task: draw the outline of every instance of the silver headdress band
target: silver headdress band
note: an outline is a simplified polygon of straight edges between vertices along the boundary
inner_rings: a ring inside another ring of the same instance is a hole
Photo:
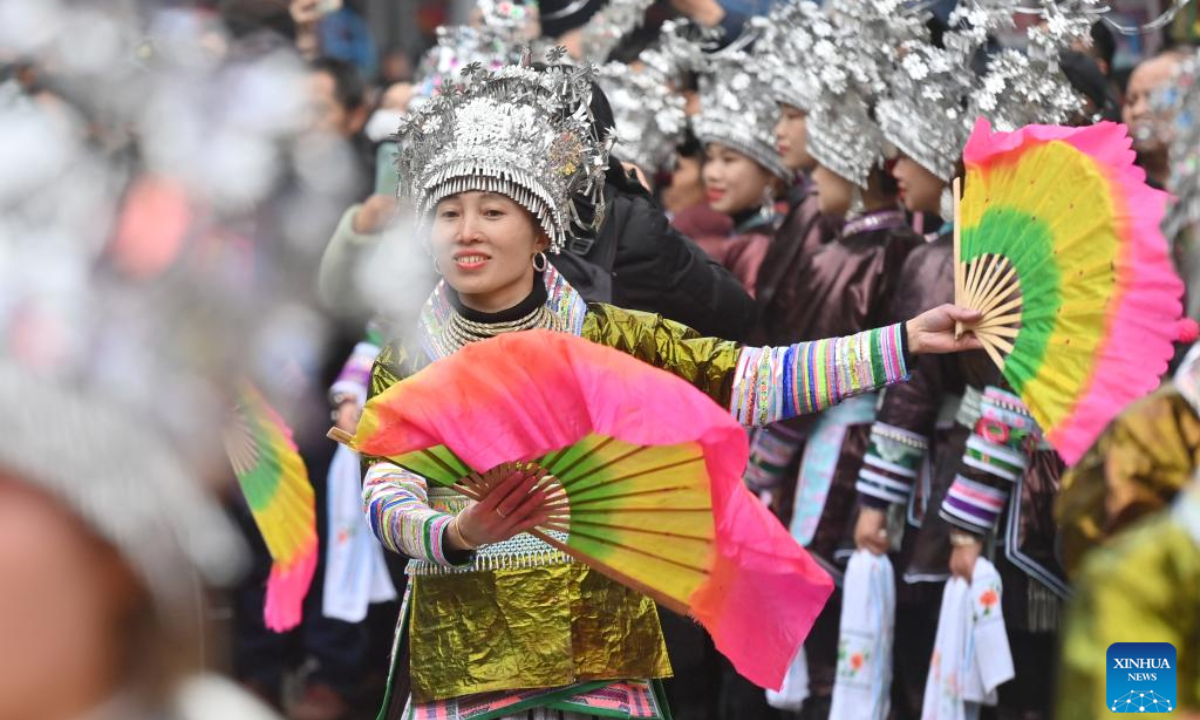
[[[781,179],[790,180],[793,174],[785,167],[775,148],[774,129],[779,110],[770,91],[767,74],[753,57],[742,51],[727,49],[708,57],[706,70],[699,78],[701,109],[699,116],[693,119],[695,135],[705,144],[714,142],[726,145],[749,157]]]
[[[468,191],[498,192],[511,198],[532,213],[549,238],[553,252],[561,251],[573,227],[591,231],[601,225],[604,215],[603,188],[613,137],[599,138],[590,107],[594,71],[589,65],[580,68],[558,65],[566,51],[558,47],[546,55],[550,68],[536,71],[525,63],[491,72],[474,63],[463,70],[462,80],[403,120],[397,136],[403,150],[399,157],[400,194],[412,198],[419,221],[424,226],[437,203],[446,197]],[[581,218],[575,203],[576,196],[586,196],[596,210],[592,218]]]

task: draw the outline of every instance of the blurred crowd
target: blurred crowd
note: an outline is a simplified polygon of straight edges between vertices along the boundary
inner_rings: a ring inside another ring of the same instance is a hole
[[[861,93],[822,76],[793,102],[768,86],[789,80],[780,16],[812,32],[801,62],[848,72],[867,63],[822,31],[816,5],[784,12],[767,0],[482,1],[417,47],[381,50],[367,4],[324,0],[0,0],[0,447],[0,720],[281,717],[316,720],[377,717],[389,680],[395,626],[406,584],[403,557],[381,549],[362,517],[358,460],[325,436],[331,425],[352,433],[367,395],[363,378],[383,342],[378,318],[410,325],[439,278],[397,193],[397,127],[473,62],[497,67],[519,61],[525,47],[566,47],[566,62],[597,64],[594,118],[616,141],[606,179],[607,219],[597,232],[573,237],[552,263],[586,299],[661,314],[708,335],[770,346],[851,333],[951,298],[946,295],[947,191],[965,136],[939,138],[954,145],[944,176],[887,135],[880,158],[853,147]],[[1027,484],[1008,501],[1020,507],[973,524],[942,518],[971,428],[954,420],[965,395],[986,404],[991,383],[960,369],[930,368],[902,410],[860,403],[830,424],[785,423],[754,433],[747,483],[839,581],[855,549],[893,556],[899,589],[890,718],[920,717],[944,582],[980,556],[994,556],[1003,584],[1015,675],[981,713],[1000,718],[1095,717],[1093,661],[1117,626],[1145,626],[1144,638],[1177,642],[1180,711],[1200,715],[1200,513],[1193,475],[1200,460],[1200,370],[1183,342],[1161,389],[1126,410],[1072,470],[1045,445],[1020,449]],[[1025,110],[1043,101],[1005,86],[1016,118],[1066,124],[1123,121],[1149,183],[1175,194],[1164,228],[1187,291],[1185,313],[1200,320],[1200,206],[1195,5],[1161,2],[1170,24],[1095,15],[1044,65],[1065,76],[1075,107],[1057,117]],[[314,492],[319,559],[298,626],[284,633],[268,628],[263,611],[272,557],[230,465],[225,443],[238,385],[249,378],[289,426]],[[662,615],[676,676],[666,691],[680,720],[842,717],[833,703],[842,601],[840,589],[810,636],[802,691],[767,693],[738,677],[691,621]],[[980,47],[1026,52],[1032,20],[1002,3],[959,1],[1008,18],[981,31]],[[976,19],[948,2],[925,4],[918,24],[938,42]],[[816,474],[841,489],[813,511],[798,479]],[[822,118],[843,165],[812,152],[811,117]],[[873,461],[911,478],[901,492],[861,471]],[[887,453],[898,437],[921,450],[911,465]],[[424,8],[426,24],[448,23],[456,8]],[[964,94],[984,85],[983,76],[944,81]]]

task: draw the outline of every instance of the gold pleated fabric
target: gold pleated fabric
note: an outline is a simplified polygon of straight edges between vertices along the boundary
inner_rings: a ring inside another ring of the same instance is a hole
[[[489,691],[562,686],[581,681],[670,677],[671,669],[655,605],[651,600],[612,581],[578,562],[545,566],[414,577],[410,643],[413,696],[417,703]]]

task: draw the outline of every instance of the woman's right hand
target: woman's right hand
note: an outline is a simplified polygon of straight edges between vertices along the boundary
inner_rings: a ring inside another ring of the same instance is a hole
[[[970,582],[976,562],[982,553],[983,546],[980,538],[966,533],[954,532],[952,536],[952,550],[949,563],[949,569],[953,577],[958,577]]]
[[[476,478],[475,487],[489,488],[482,500],[472,504],[454,518],[457,532],[449,533],[450,543],[460,550],[470,550],[485,544],[498,543],[535,528],[549,521],[552,509],[547,505],[552,498],[552,491],[539,486],[547,475],[545,470],[537,467],[512,469],[504,466]],[[464,543],[468,547],[456,547]]]
[[[854,532],[854,539],[857,548],[867,550],[876,555],[886,555],[889,548],[889,539],[886,531],[887,521],[887,512],[871,507],[862,507],[859,513]]]

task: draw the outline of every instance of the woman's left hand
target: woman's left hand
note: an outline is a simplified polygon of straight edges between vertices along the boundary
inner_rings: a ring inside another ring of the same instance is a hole
[[[961,323],[968,326],[981,320],[983,315],[979,311],[959,307],[952,304],[944,304],[925,312],[905,324],[909,354],[940,354],[982,349],[982,343],[965,327],[962,336],[955,337],[957,324]]]

